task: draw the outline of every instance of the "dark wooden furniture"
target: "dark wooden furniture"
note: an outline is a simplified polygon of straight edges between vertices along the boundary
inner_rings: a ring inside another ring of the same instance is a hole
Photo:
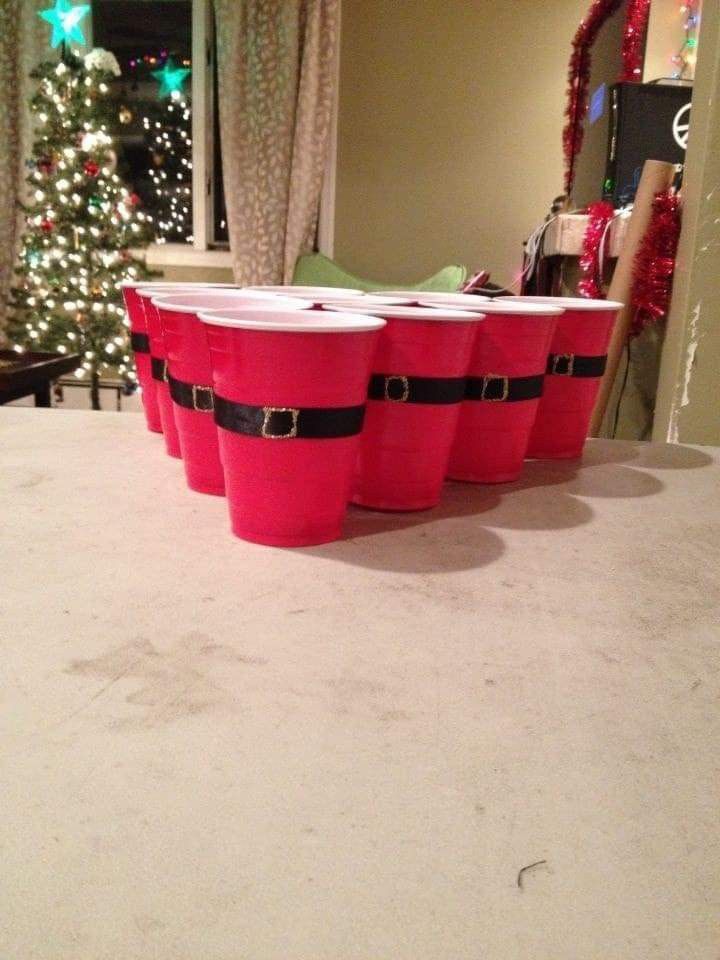
[[[20,354],[12,350],[0,350],[0,405],[31,395],[35,397],[35,407],[51,407],[51,384],[60,377],[71,373],[80,365],[82,358],[77,354],[65,355],[48,352],[27,352]]]

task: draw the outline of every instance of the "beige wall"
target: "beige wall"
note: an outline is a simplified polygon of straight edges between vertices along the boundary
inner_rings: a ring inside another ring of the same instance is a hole
[[[681,49],[685,35],[684,30],[685,17],[680,9],[681,5],[677,0],[652,0],[644,67],[644,79],[648,81],[670,77],[676,68],[670,58]],[[691,69],[686,73],[686,79],[692,79],[695,70]]]
[[[229,283],[233,282],[233,274],[230,268],[176,266],[166,265],[155,269],[161,272],[164,280],[172,280],[192,282],[216,282]]]
[[[692,121],[687,152],[683,191],[683,222],[659,380],[653,439],[716,445],[720,444],[720,288],[718,268],[720,257],[720,103],[717,92],[720,87],[720,4],[705,3],[693,95]]]
[[[419,279],[451,261],[491,269],[495,282],[508,283],[519,270],[522,239],[540,222],[563,185],[561,144],[567,64],[572,36],[590,0],[515,0],[511,3],[460,0],[343,0],[335,244],[335,257],[351,271],[391,283]]]

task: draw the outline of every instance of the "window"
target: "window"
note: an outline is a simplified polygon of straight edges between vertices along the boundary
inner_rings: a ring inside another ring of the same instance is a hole
[[[113,51],[119,61],[123,74],[115,82],[114,94],[118,111],[118,170],[142,200],[147,213],[153,216],[158,247],[149,251],[149,263],[189,262],[183,252],[227,249],[228,239],[222,179],[219,123],[215,106],[217,99],[217,73],[211,0],[93,0],[93,44]]]

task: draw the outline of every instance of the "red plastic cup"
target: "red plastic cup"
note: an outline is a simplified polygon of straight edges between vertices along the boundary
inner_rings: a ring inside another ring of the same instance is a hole
[[[381,295],[397,297],[408,298],[412,305],[439,305],[443,307],[461,310],[476,309],[478,302],[485,302],[490,298],[479,295],[437,291],[392,290],[393,291],[381,291]]]
[[[469,365],[467,399],[462,403],[448,467],[448,477],[458,480],[481,483],[511,482],[520,476],[540,399],[551,340],[557,320],[563,311],[559,307],[506,302],[499,300],[482,304],[484,320],[478,327]]]
[[[609,342],[618,312],[624,305],[614,301],[559,297],[512,297],[506,299],[518,302],[551,304],[562,307],[566,310],[558,320],[551,344],[544,390],[531,435],[527,453],[528,458],[545,459],[564,459],[579,458],[582,454],[593,409],[600,384]]]
[[[161,322],[157,310],[151,303],[152,298],[159,293],[180,292],[190,289],[201,290],[211,288],[233,288],[232,284],[175,283],[169,281],[161,284],[147,283],[135,289],[142,304],[150,342],[150,364],[166,451],[169,456],[180,459],[181,452],[172,403],[170,396],[166,374],[166,353],[163,340]]]
[[[481,314],[450,309],[414,307],[385,307],[374,311],[388,322],[381,334],[374,362],[365,426],[360,448],[352,501],[368,508],[395,511],[427,510],[439,502],[465,388],[465,380]]]
[[[160,293],[150,302],[158,310],[162,327],[168,367],[169,387],[182,458],[189,488],[205,494],[224,495],[225,489],[223,472],[219,457],[217,431],[213,416],[212,373],[205,326],[198,318],[198,311],[205,309],[273,309],[294,310],[311,309],[312,303],[298,298],[286,298],[250,291],[215,289],[197,291]]]
[[[145,287],[150,281],[141,281],[125,280],[120,283],[129,323],[137,376],[141,389],[141,396],[147,427],[152,432],[162,433],[162,428],[156,394],[155,382],[152,377],[149,340],[144,310],[137,291],[139,287]]]
[[[250,311],[200,312],[200,319],[207,324],[215,395],[215,413],[232,529],[236,535],[248,541],[277,546],[308,546],[337,540],[341,534],[358,449],[371,362],[384,321],[375,317],[305,311]]]

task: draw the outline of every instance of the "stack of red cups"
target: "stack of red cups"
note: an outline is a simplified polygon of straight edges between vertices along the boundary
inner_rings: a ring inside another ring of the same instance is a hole
[[[558,318],[547,361],[545,387],[529,442],[528,457],[538,459],[579,458],[582,454],[599,386],[606,367],[608,345],[621,304],[613,301],[563,297],[528,297],[507,297],[510,301],[563,307],[564,313]]]
[[[312,303],[295,298],[286,298],[245,290],[206,289],[162,292],[150,301],[160,318],[167,361],[167,386],[172,404],[173,416],[188,485],[194,491],[222,496],[225,491],[224,477],[219,457],[217,430],[213,417],[214,410],[211,363],[205,327],[198,317],[200,310],[245,308],[298,310],[311,308]]]
[[[379,510],[407,511],[429,509],[439,502],[461,405],[465,395],[467,370],[481,314],[449,308],[392,306],[374,308],[373,313],[388,322],[380,337],[369,388],[366,424],[363,434],[352,497],[354,503]]]
[[[248,541],[279,546],[308,546],[339,539],[352,483],[367,401],[367,385],[379,332],[385,325],[383,320],[364,315],[311,311],[223,310],[200,312],[200,319],[206,324],[213,377],[214,410],[232,529],[236,535]]]
[[[478,328],[469,364],[465,397],[461,408],[448,468],[448,478],[479,483],[501,483],[516,480],[521,474],[544,383],[547,357],[556,322],[563,310],[557,306],[510,303],[500,300],[481,303],[477,308],[484,314],[484,321]]]

